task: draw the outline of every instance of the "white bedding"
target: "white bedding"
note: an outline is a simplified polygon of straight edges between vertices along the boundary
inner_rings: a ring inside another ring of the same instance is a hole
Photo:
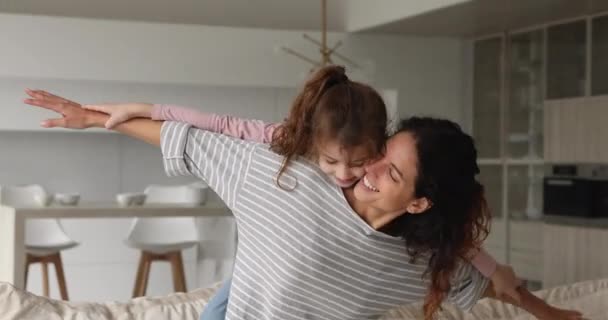
[[[198,320],[198,316],[206,302],[213,293],[215,288],[200,289],[184,294],[173,294],[163,297],[139,298],[123,303],[114,302],[104,303],[76,303],[51,300],[18,290],[6,283],[0,283],[0,320],[16,319],[75,320],[108,320],[113,319],[124,320],[128,319],[141,320],[164,319],[187,320]],[[577,283],[537,292],[537,295],[553,304],[582,311],[587,319],[598,320],[608,319],[608,279],[604,279]],[[521,320],[533,318],[517,308],[484,298],[473,309],[471,313],[462,312],[451,306],[445,306],[439,319],[471,320],[476,319],[514,319]],[[420,305],[411,305],[395,309],[385,316],[382,320],[420,319],[422,315]]]
[[[553,305],[565,308],[574,309],[582,312],[587,320],[603,320],[608,319],[608,279],[600,279],[602,280],[587,281],[535,292],[535,294]],[[492,299],[481,299],[470,313],[461,311],[452,306],[444,305],[440,319],[472,320],[483,319],[501,320],[506,319],[515,319],[519,320],[536,319],[521,309],[515,307]],[[402,307],[394,310],[384,317],[383,320],[422,319],[421,304]]]

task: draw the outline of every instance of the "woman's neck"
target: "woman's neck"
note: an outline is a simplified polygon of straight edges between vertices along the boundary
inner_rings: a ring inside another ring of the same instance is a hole
[[[375,230],[378,230],[394,220],[398,216],[402,214],[398,213],[391,213],[382,211],[366,203],[357,200],[354,194],[354,188],[350,187],[352,188],[343,189],[343,192],[348,203],[355,212],[371,227]]]

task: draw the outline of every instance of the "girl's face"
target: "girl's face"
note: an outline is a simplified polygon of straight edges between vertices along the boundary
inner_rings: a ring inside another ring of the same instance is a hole
[[[367,163],[369,159],[368,151],[362,146],[346,149],[335,141],[329,141],[324,143],[317,149],[318,155],[318,164],[323,172],[332,178],[336,184],[342,188],[347,188],[353,186],[365,173],[364,167]]]

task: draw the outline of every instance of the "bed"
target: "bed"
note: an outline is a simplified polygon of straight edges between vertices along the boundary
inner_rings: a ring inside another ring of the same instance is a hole
[[[127,302],[83,303],[58,301],[49,299],[16,289],[8,283],[0,283],[0,320],[19,319],[34,319],[57,320],[61,319],[78,320],[108,320],[113,319],[124,320],[128,319],[141,320],[163,319],[188,320],[198,320],[198,315],[217,287],[200,289],[187,293],[178,293],[160,297],[146,297],[134,299]],[[586,319],[599,320],[608,318],[608,279],[581,282],[536,292],[538,296],[553,304],[563,307],[576,309],[584,313]],[[521,320],[534,318],[515,307],[487,299],[479,301],[470,313],[463,312],[452,306],[445,305],[439,319],[471,320],[476,319],[514,319]],[[421,307],[418,303],[397,308],[388,313],[382,320],[421,319]]]

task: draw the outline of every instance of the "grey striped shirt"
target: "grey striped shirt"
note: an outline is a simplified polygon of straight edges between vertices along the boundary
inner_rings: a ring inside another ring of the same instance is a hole
[[[423,257],[411,263],[402,239],[386,235],[371,228],[349,206],[341,190],[311,162],[301,158],[291,164],[279,182],[291,191],[279,188],[274,181],[283,158],[269,151],[266,145],[243,141],[193,128],[184,123],[166,122],[162,128],[161,144],[166,172],[170,175],[193,175],[205,180],[232,210],[238,225],[239,241],[226,319],[376,319],[395,306],[423,300],[428,288],[428,279],[423,276],[428,260]],[[487,280],[468,263],[461,263],[452,281],[453,285],[448,300],[464,309],[472,307],[486,288]]]

